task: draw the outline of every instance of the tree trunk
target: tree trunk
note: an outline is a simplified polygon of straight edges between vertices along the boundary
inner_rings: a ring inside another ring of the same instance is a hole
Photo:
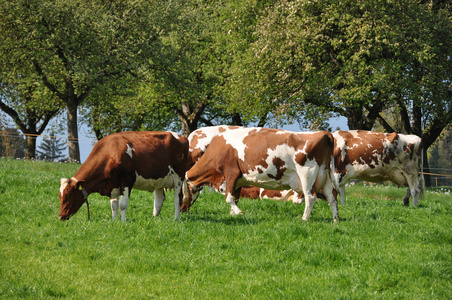
[[[423,168],[424,172],[431,173],[430,170],[429,165],[427,152],[427,148],[424,147],[423,152]],[[427,174],[424,174],[424,178],[425,184],[426,187],[430,187],[432,186],[431,179],[431,175]]]
[[[67,118],[68,138],[69,160],[75,162],[80,162],[80,155],[78,135],[77,118],[77,104],[73,101],[68,103],[67,112]]]
[[[179,117],[181,121],[182,127],[182,136],[188,137],[190,133],[197,129],[199,121],[203,112],[206,106],[207,101],[202,101],[192,108],[189,104],[185,103],[182,104],[182,108],[178,111]]]
[[[186,137],[188,137],[190,133],[197,129],[198,118],[195,119],[197,120],[193,120],[193,119],[181,116],[179,116],[181,121],[182,127],[182,135]]]
[[[26,144],[25,155],[25,159],[32,159],[36,158],[36,139],[37,137],[33,135],[26,135]]]

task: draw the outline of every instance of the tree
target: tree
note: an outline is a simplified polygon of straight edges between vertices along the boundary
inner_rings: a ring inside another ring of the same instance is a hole
[[[51,93],[40,86],[33,80],[29,81],[19,75],[9,74],[4,73],[0,79],[0,109],[12,118],[16,125],[26,137],[25,159],[30,159],[35,158],[36,144],[36,138],[44,131],[52,117],[61,109],[61,104]]]
[[[255,29],[256,39],[235,64],[235,72],[229,83],[229,90],[238,91],[237,95],[232,94],[237,107],[272,111],[292,118],[301,113],[308,117],[326,115],[330,112],[347,117],[349,129],[362,129],[371,130],[378,121],[382,123],[386,131],[394,131],[382,113],[387,108],[398,107],[406,132],[421,136],[426,150],[452,119],[451,101],[452,65],[451,53],[452,45],[452,26],[450,9],[435,8],[435,1],[425,4],[409,0],[397,1],[359,1],[355,0],[337,1],[288,1],[282,0],[267,8]]]
[[[243,56],[242,60],[237,62],[235,82],[240,92],[236,98],[240,106],[251,107],[257,102],[265,103],[273,111],[279,111],[290,116],[304,110],[305,105],[314,105],[319,111],[330,112],[347,117],[349,128],[371,129],[384,108],[405,100],[420,107],[421,91],[426,95],[431,94],[447,103],[450,98],[448,90],[450,85],[451,63],[448,58],[451,41],[450,35],[451,21],[444,12],[437,12],[411,1],[390,2],[386,1],[352,1],[315,1],[305,2],[279,1],[267,10],[267,14],[260,20],[255,32],[257,38]]]
[[[3,41],[0,47],[0,60],[9,62],[10,70],[24,77],[37,76],[40,83],[54,93],[67,106],[67,121],[69,144],[69,159],[80,161],[77,124],[77,108],[94,90],[100,88],[106,83],[120,79],[125,74],[132,74],[138,77],[157,64],[160,54],[158,33],[165,21],[166,7],[161,5],[159,1],[119,1],[97,2],[81,0],[70,1],[64,0],[57,1],[43,0],[30,2],[25,0],[10,1],[0,0],[0,29]],[[33,69],[27,68],[31,64]]]
[[[39,159],[44,160],[53,161],[64,160],[66,156],[62,153],[66,148],[65,142],[64,142],[59,138],[56,137],[56,132],[52,131],[49,136],[44,137],[41,145],[38,146],[37,154]]]

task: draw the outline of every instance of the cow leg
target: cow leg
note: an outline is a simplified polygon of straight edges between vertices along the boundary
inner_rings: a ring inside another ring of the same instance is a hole
[[[345,204],[345,185],[341,185],[340,187],[339,185],[339,191],[341,204]]]
[[[118,214],[118,210],[119,206],[118,200],[117,198],[113,199],[114,198],[110,199],[111,203],[112,215],[112,220],[118,219],[117,218]]]
[[[404,173],[403,174],[405,177],[408,187],[407,192],[404,197],[403,200],[404,205],[407,206],[409,205],[409,198],[411,194],[413,201],[414,208],[417,204],[421,196],[423,189],[423,179],[419,179],[417,173],[414,174]],[[417,172],[417,168],[416,171],[414,172]]]
[[[126,210],[128,206],[130,193],[129,188],[125,187],[127,188],[124,188],[123,195],[120,196],[119,201],[119,207],[121,211],[121,219],[122,221],[126,221]]]
[[[120,189],[118,188],[116,188],[111,191],[111,200],[110,198],[111,203],[112,215],[112,220],[116,220],[117,219],[119,206],[118,199],[120,195]]]
[[[238,207],[236,203],[238,201],[241,189],[237,189],[232,195],[229,191],[226,195],[226,202],[231,205],[231,209],[230,214],[233,216],[242,214],[242,212]],[[238,197],[237,194],[237,190],[238,192]]]
[[[293,199],[293,203],[298,204],[302,204],[304,200],[303,194],[298,193],[294,191]]]
[[[409,199],[411,195],[410,186],[409,188],[408,186],[407,191],[403,198],[403,204],[404,206],[408,206],[409,204]]]
[[[335,196],[333,191],[334,189],[332,182],[329,179],[326,183],[323,188],[323,192],[331,208],[333,216],[333,221],[335,222],[339,222],[338,208],[338,204]]]
[[[165,196],[163,188],[159,188],[161,189],[156,189],[154,192],[154,205],[153,216],[157,216],[160,214],[163,203],[165,199]]]
[[[307,221],[312,211],[315,202],[315,198],[317,198],[310,193],[308,193],[304,192],[305,204],[305,208],[302,220]]]

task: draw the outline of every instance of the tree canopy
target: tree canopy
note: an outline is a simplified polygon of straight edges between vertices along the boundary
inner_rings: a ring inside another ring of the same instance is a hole
[[[56,103],[45,107],[54,109],[61,108],[61,103],[67,108],[69,141],[77,137],[77,110],[82,104],[86,113],[83,118],[99,138],[113,132],[127,130],[178,130],[187,135],[199,126],[223,123],[242,125],[255,124],[278,127],[296,121],[309,129],[328,129],[327,119],[334,115],[347,117],[349,129],[374,129],[378,126],[388,132],[397,130],[422,136],[426,149],[437,139],[443,128],[452,122],[452,60],[452,21],[451,6],[447,1],[383,0],[350,0],[208,1],[198,0],[161,2],[155,1],[106,1],[68,0],[10,1],[0,0],[0,29],[3,42],[0,46],[1,81],[5,89],[22,96],[15,103],[29,107],[22,86],[33,87],[35,103]],[[70,145],[69,158],[77,158],[77,148]]]

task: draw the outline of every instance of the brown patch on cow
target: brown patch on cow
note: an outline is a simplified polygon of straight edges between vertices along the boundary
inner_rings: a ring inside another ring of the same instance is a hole
[[[260,197],[260,188],[252,186],[243,186],[241,190],[240,197],[255,199],[259,199]]]
[[[295,161],[300,165],[304,165],[306,163],[307,159],[307,157],[305,153],[298,153],[295,157]]]
[[[276,167],[277,172],[278,173],[274,176],[270,174],[269,175],[270,178],[274,178],[275,180],[279,180],[283,177],[285,170],[286,172],[285,162],[279,158],[277,157],[275,157],[272,162],[275,167]]]

